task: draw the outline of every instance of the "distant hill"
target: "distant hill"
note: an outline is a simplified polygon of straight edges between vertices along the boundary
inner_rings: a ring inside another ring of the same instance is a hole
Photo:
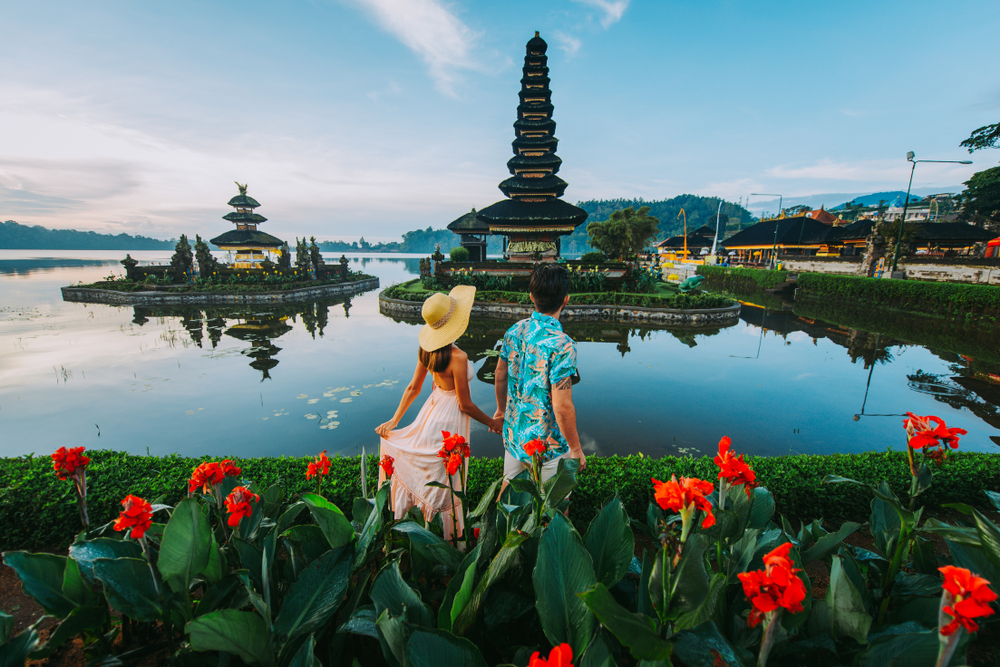
[[[902,201],[906,195],[906,191],[888,191],[857,197],[851,201],[854,203],[866,206],[877,206],[882,199],[890,206],[897,197]],[[852,202],[845,202],[828,210],[840,210],[845,208],[847,203]],[[911,194],[910,202],[920,201],[921,197],[915,196]]]
[[[47,229],[43,227],[23,225],[11,220],[0,223],[0,249],[98,250],[154,250],[175,249],[176,240],[162,240],[141,236],[132,236],[124,233],[116,235],[100,234],[91,231],[87,232],[71,230]]]

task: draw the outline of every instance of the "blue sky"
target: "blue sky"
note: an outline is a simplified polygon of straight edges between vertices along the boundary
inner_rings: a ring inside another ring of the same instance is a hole
[[[444,225],[473,207],[481,208],[503,197],[495,186],[506,176],[525,43],[538,29],[546,41],[567,200],[626,197],[661,199],[688,192],[736,200],[753,192],[782,193],[788,203],[839,203],[839,195],[905,189],[909,172],[904,153],[913,149],[919,158],[969,159],[958,145],[976,127],[1000,121],[1000,76],[995,68],[1000,15],[995,2],[756,2],[731,1],[613,0],[379,0],[66,2],[5,0],[0,20],[4,42],[0,58],[0,218],[52,227],[166,236],[222,233],[235,180],[248,183],[268,220],[261,228],[282,237],[394,239],[409,229]],[[976,171],[997,165],[1000,151],[974,153],[974,165],[919,165],[913,185],[916,192],[952,191]]]

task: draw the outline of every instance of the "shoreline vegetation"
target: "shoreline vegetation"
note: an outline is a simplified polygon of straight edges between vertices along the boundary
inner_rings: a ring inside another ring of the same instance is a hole
[[[865,522],[870,514],[871,493],[861,487],[842,485],[834,487],[820,483],[829,474],[877,485],[884,480],[898,496],[904,496],[911,483],[906,453],[899,450],[850,454],[769,456],[748,456],[745,461],[756,471],[758,482],[773,494],[776,514],[795,521],[821,517],[830,522],[846,520]],[[51,458],[33,455],[0,459],[0,536],[0,551],[19,549],[53,549],[72,541],[80,528],[73,488],[53,476]],[[100,525],[118,516],[120,499],[131,493],[172,507],[184,498],[190,471],[213,457],[149,456],[104,450],[89,452],[87,501],[92,525]],[[653,496],[649,478],[669,479],[671,475],[712,479],[717,472],[711,456],[653,458],[639,453],[626,456],[588,456],[588,465],[573,493],[571,519],[579,527],[585,527],[610,497],[618,495],[630,517],[643,517]],[[935,471],[935,484],[920,497],[924,505],[939,512],[948,503],[966,503],[984,511],[991,509],[982,490],[1000,490],[1000,454],[965,452],[949,453],[947,464]],[[282,485],[286,498],[315,490],[315,483],[304,477],[312,457],[232,457],[232,461],[253,476],[259,489]],[[332,456],[322,495],[350,516],[356,499],[363,498],[360,456]],[[476,506],[502,471],[502,458],[474,458],[469,459],[468,507]],[[367,455],[367,489],[377,488],[378,457]]]
[[[661,282],[654,293],[636,293],[609,291],[603,292],[570,292],[570,305],[593,305],[632,306],[671,309],[713,309],[730,307],[735,303],[734,299],[716,294],[685,294],[676,290],[676,286]],[[390,286],[383,290],[380,296],[403,301],[421,302],[440,289],[426,289],[417,277],[416,279]],[[527,291],[509,290],[477,290],[476,301],[488,303],[530,305],[531,301]]]
[[[276,280],[268,280],[269,276],[260,272],[234,271],[231,282],[206,280],[198,282],[177,284],[140,281],[132,281],[124,278],[84,284],[75,284],[70,287],[85,289],[98,289],[125,292],[202,293],[238,294],[242,293],[288,291],[307,288],[373,279],[374,276],[352,271],[344,280],[339,277],[312,280],[305,276],[275,276]]]

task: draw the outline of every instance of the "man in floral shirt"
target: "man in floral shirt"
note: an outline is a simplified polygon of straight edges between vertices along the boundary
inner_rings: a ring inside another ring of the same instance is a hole
[[[531,458],[523,449],[526,443],[537,438],[547,443],[542,472],[543,481],[557,473],[559,459],[570,457],[580,460],[580,471],[586,467],[586,458],[580,446],[572,395],[572,378],[576,373],[576,346],[574,341],[564,333],[558,319],[568,300],[568,274],[564,267],[557,264],[540,264],[532,274],[529,290],[536,311],[528,318],[515,323],[505,334],[495,377],[495,384],[498,409],[495,417],[504,416],[503,434],[505,449],[504,477],[509,480],[530,466]]]

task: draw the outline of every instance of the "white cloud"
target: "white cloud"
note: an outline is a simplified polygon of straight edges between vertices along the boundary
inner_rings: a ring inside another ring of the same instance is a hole
[[[570,58],[576,54],[580,49],[582,45],[582,41],[570,35],[557,31],[553,33],[557,42],[557,46],[566,53],[567,58]]]
[[[899,189],[900,184],[905,184],[909,176],[910,164],[901,158],[899,159],[841,162],[825,159],[811,165],[797,167],[786,165],[781,165],[768,169],[765,173],[775,178],[794,180],[840,181],[851,181],[879,186],[886,184]],[[945,164],[935,164],[917,168],[917,175],[923,179],[916,178],[914,182],[951,182],[967,180],[975,170],[969,165]]]
[[[452,13],[438,0],[349,0],[363,8],[374,17],[380,27],[392,34],[424,60],[439,90],[447,95],[454,96],[453,85],[456,79],[456,70],[477,68],[471,56],[472,45],[478,35]]]
[[[601,20],[602,27],[607,28],[619,21],[629,4],[630,0],[573,0],[575,1],[598,9],[604,12],[604,16]]]

